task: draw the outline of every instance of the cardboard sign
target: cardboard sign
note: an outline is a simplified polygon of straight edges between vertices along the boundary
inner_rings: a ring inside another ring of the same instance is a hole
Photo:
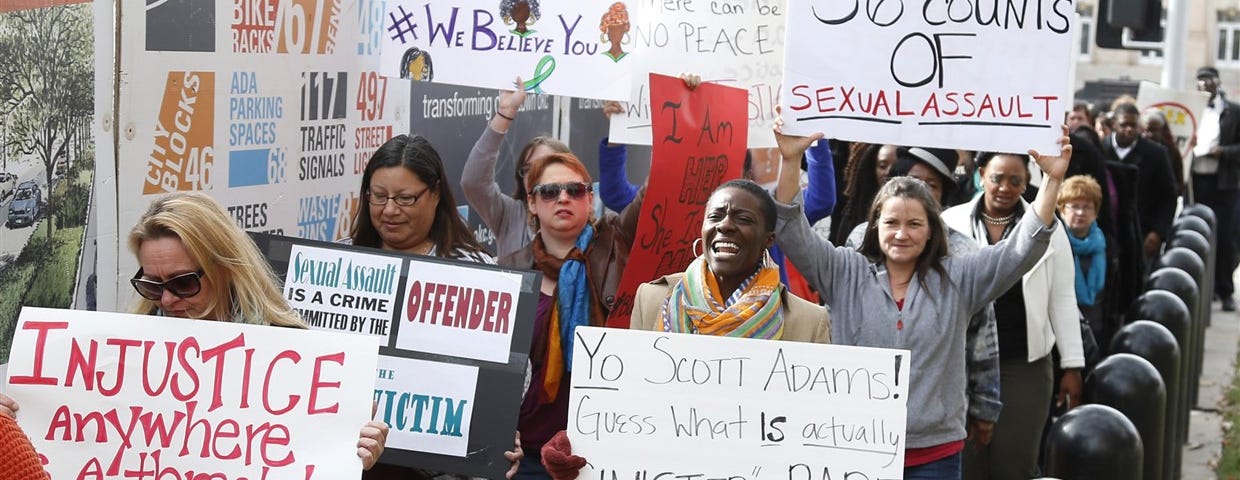
[[[1201,114],[1206,107],[1209,100],[1209,93],[1200,91],[1186,91],[1167,89],[1155,83],[1143,81],[1139,86],[1137,102],[1138,107],[1143,110],[1153,107],[1161,109],[1167,118],[1168,125],[1180,151],[1182,158],[1186,159],[1184,167],[1184,178],[1192,178],[1189,174],[1191,162],[1186,160],[1192,158],[1189,143],[1196,136]]]
[[[381,338],[380,355],[373,385],[373,400],[377,407],[374,418],[392,427],[381,463],[499,479],[511,465],[502,455],[513,441],[524,385],[536,309],[540,273],[505,269],[489,265],[262,234],[251,234],[276,273],[285,279],[285,296],[316,329],[335,331],[340,336],[369,336]]]
[[[747,141],[746,90],[704,83],[691,92],[679,78],[650,74],[651,110],[655,113],[653,127],[656,140],[653,149],[651,170],[661,173],[650,177],[640,215],[641,220],[617,294],[618,298],[607,322],[608,326],[627,328],[637,286],[665,275],[683,271],[696,256],[692,244],[701,237],[702,216],[706,201],[718,185],[741,176]]]
[[[97,312],[24,308],[17,324],[6,392],[22,405],[19,423],[48,462],[46,468],[53,478],[114,478],[142,475],[152,478],[253,478],[341,479],[361,477],[361,462],[356,453],[360,429],[369,417],[372,384],[377,358],[377,341],[372,338],[266,326]]]
[[[684,2],[648,2],[633,27],[635,41],[642,51],[636,71],[673,75],[688,71],[700,75],[705,80],[748,90],[747,114],[749,123],[748,146],[752,148],[775,147],[772,130],[783,71],[785,14],[785,0],[748,0],[744,1]],[[635,77],[625,113],[611,116],[610,142],[651,145],[653,137],[651,129],[650,86],[645,78]]]
[[[444,0],[433,2],[406,0],[389,0],[384,10],[382,26],[386,32],[382,43],[380,72],[385,76],[487,88],[512,89],[514,80],[520,75],[527,91],[589,98],[626,99],[631,88],[630,74],[638,46],[631,31],[633,10],[629,2],[609,0],[507,0],[482,3],[472,0]]]
[[[571,400],[567,428],[574,452],[589,461],[579,478],[679,478],[771,480],[802,480],[836,478],[898,479],[903,477],[910,352],[899,350],[583,327],[576,330]]]
[[[1032,148],[1042,152],[1059,152],[1056,145],[1070,93],[1064,80],[1076,59],[1071,31],[1074,27],[1074,4],[1060,0],[977,4],[975,8],[962,2],[884,2],[788,0],[786,59],[781,104],[786,133],[804,135],[820,131],[833,138],[874,143],[1023,153]]]

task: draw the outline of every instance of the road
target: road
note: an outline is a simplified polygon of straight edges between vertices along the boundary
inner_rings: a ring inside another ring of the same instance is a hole
[[[13,229],[6,227],[10,203],[14,196],[12,195],[0,202],[0,268],[17,256],[28,242],[30,237],[38,225],[37,222],[29,226]],[[8,165],[9,172],[17,174],[18,178],[14,186],[19,185],[23,182],[33,180],[40,185],[44,201],[46,202],[49,191],[44,174],[45,169],[41,162],[32,157],[28,156],[19,161],[10,161]]]

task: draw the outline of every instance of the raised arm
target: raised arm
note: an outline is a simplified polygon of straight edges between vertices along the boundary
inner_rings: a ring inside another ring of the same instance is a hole
[[[460,185],[467,201],[483,220],[485,224],[499,236],[508,228],[528,228],[522,223],[515,225],[505,225],[505,218],[520,218],[524,220],[525,216],[509,213],[514,210],[524,211],[525,207],[521,202],[503,193],[495,179],[495,173],[499,150],[505,136],[526,96],[524,91],[518,89],[514,91],[502,91],[496,112],[473,147],[462,170]]]
[[[629,182],[627,176],[626,167],[627,153],[625,145],[609,143],[609,139],[605,136],[599,143],[599,195],[604,205],[613,211],[620,212],[633,200],[640,187]],[[602,110],[604,115],[609,118],[612,114],[622,112],[624,108],[616,101],[606,101]]]
[[[805,193],[805,213],[811,225],[832,214],[836,203],[836,186],[833,159],[829,144],[826,139],[821,139],[817,144],[806,151],[807,176],[808,180]]]
[[[1028,151],[1045,174],[1043,185],[1029,210],[1016,226],[1016,230],[1006,239],[959,258],[952,268],[961,270],[953,272],[959,283],[963,296],[971,301],[969,311],[975,311],[994,300],[1018,281],[1022,275],[1029,271],[1043,254],[1058,223],[1055,216],[1055,203],[1072,151],[1064,126],[1065,135],[1059,139],[1060,151],[1057,155],[1043,155],[1033,150]]]

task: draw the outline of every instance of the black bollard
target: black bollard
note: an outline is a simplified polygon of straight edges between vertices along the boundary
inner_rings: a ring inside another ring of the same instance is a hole
[[[1146,283],[1147,290],[1165,290],[1173,293],[1183,301],[1190,313],[1189,336],[1187,342],[1180,345],[1183,362],[1181,370],[1186,376],[1183,384],[1188,385],[1186,410],[1191,410],[1196,404],[1197,394],[1203,350],[1204,340],[1204,326],[1197,320],[1200,316],[1198,299],[1201,295],[1196,282],[1187,272],[1174,268],[1160,268],[1151,274]]]
[[[1129,310],[1127,318],[1131,321],[1142,320],[1150,320],[1163,326],[1172,333],[1181,352],[1181,358],[1177,370],[1179,378],[1178,385],[1174,388],[1168,388],[1168,391],[1178,390],[1177,408],[1175,413],[1168,412],[1166,424],[1176,426],[1176,443],[1168,448],[1179,448],[1186,441],[1189,415],[1188,392],[1190,386],[1187,382],[1187,357],[1184,351],[1190,331],[1190,314],[1187,306],[1177,295],[1164,290],[1152,290],[1144,293],[1135,300]]]
[[[1115,353],[1127,353],[1139,356],[1150,362],[1158,371],[1166,390],[1166,407],[1164,411],[1164,432],[1162,444],[1162,478],[1169,480],[1179,477],[1183,451],[1177,438],[1178,431],[1173,423],[1175,414],[1178,410],[1179,392],[1175,390],[1179,385],[1179,373],[1180,351],[1173,334],[1164,326],[1148,320],[1138,320],[1122,327],[1112,339],[1111,351]],[[1147,446],[1144,453],[1150,454],[1152,450]]]
[[[1194,378],[1199,379],[1202,373],[1204,349],[1204,333],[1209,324],[1212,292],[1205,288],[1207,271],[1204,261],[1193,252],[1183,247],[1169,248],[1160,259],[1160,264],[1165,267],[1177,268],[1183,271],[1196,281],[1198,292],[1196,311],[1193,324],[1197,334],[1194,340],[1199,353],[1193,358],[1185,357],[1186,360],[1192,360],[1191,369]],[[1195,403],[1196,397],[1193,391],[1189,394]]]
[[[1065,480],[1093,480],[1098,479],[1121,480],[1137,480],[1142,478],[1143,460],[1141,438],[1135,426],[1120,412],[1109,406],[1093,404],[1076,407],[1062,416],[1052,425],[1047,438],[1047,476]]]
[[[1124,414],[1138,430],[1143,448],[1143,479],[1148,480],[1160,480],[1163,474],[1164,440],[1164,425],[1166,401],[1166,391],[1160,373],[1150,362],[1139,356],[1128,353],[1117,353],[1109,356],[1095,367],[1085,382],[1085,402],[1111,406]]]
[[[1181,212],[1181,216],[1191,215],[1205,220],[1212,231],[1215,231],[1217,227],[1217,219],[1213,210],[1209,207],[1203,204],[1198,203],[1196,204],[1186,205]]]
[[[1207,273],[1201,284],[1201,288],[1210,294],[1206,298],[1212,298],[1214,286],[1214,276],[1213,269],[1215,253],[1209,240],[1199,233],[1191,230],[1177,230],[1172,232],[1171,239],[1165,247],[1169,249],[1179,247],[1187,248],[1198,256],[1206,266]],[[1210,305],[1206,304],[1207,315],[1205,325],[1210,326]]]
[[[1183,214],[1173,222],[1172,235],[1173,238],[1176,232],[1187,230],[1197,232],[1205,239],[1210,247],[1205,255],[1200,255],[1203,264],[1207,266],[1206,272],[1208,276],[1194,277],[1199,283],[1199,287],[1205,294],[1206,302],[1202,303],[1204,309],[1207,314],[1204,325],[1209,326],[1210,301],[1213,297],[1213,283],[1214,279],[1208,266],[1213,265],[1213,258],[1217,253],[1217,240],[1214,231],[1214,225],[1201,217]],[[1166,248],[1171,249],[1170,244]]]

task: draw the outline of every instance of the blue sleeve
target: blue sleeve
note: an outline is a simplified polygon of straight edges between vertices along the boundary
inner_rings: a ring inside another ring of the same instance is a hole
[[[773,262],[779,266],[779,272],[781,284],[786,288],[789,286],[788,277],[785,266],[785,258],[782,252],[779,248],[777,244],[773,244],[768,250],[768,252],[771,257]]]
[[[600,142],[599,149],[599,195],[603,203],[607,208],[617,212],[622,211],[635,197],[638,187],[628,182],[626,170],[626,148],[623,144],[609,145],[608,138],[604,137]]]
[[[804,191],[805,213],[811,225],[832,214],[836,201],[836,187],[833,160],[828,141],[824,137],[806,151],[808,183]]]

